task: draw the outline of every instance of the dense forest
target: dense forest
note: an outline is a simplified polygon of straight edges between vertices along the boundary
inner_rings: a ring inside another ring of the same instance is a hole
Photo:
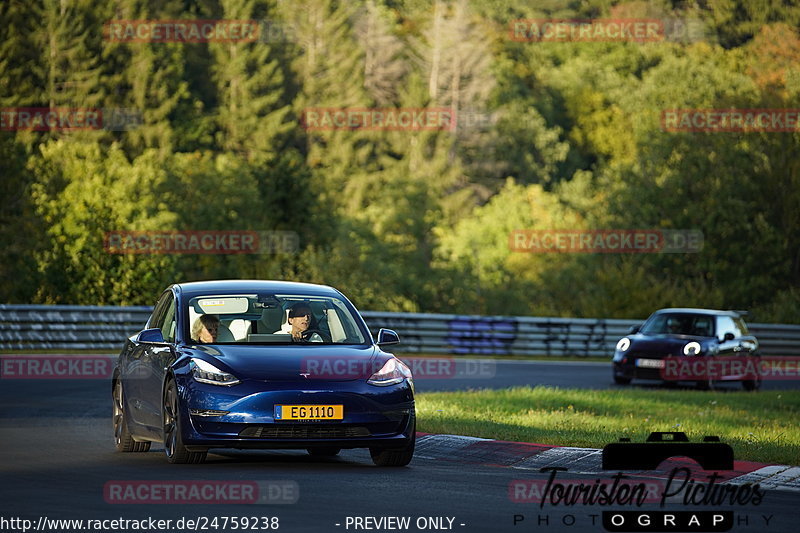
[[[756,321],[800,321],[800,131],[671,131],[662,126],[664,109],[800,109],[800,4],[784,0],[696,0],[692,1],[538,0],[5,0],[0,5],[0,111],[24,108],[128,110],[138,118],[130,127],[91,129],[0,127],[0,247],[0,303],[151,305],[158,292],[171,282],[221,278],[287,279],[329,284],[345,292],[361,309],[481,314],[611,317],[644,317],[657,307],[680,306],[750,309]],[[702,231],[704,246],[698,253],[523,253],[509,249],[509,236],[514,230],[586,229],[647,228]],[[300,247],[290,252],[250,254],[118,254],[103,247],[107,231],[243,230],[297,232]],[[650,41],[542,41],[514,38],[515,19],[657,19],[667,30],[662,39]],[[128,20],[259,20],[258,39],[203,42],[139,42],[110,37],[109,22]],[[447,109],[462,118],[451,128],[309,128],[303,119],[306,109]]]

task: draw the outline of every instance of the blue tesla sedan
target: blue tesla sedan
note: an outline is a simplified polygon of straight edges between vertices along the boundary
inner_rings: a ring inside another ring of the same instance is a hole
[[[112,377],[114,435],[118,452],[147,452],[152,442],[163,443],[169,463],[203,463],[210,449],[306,449],[311,455],[332,456],[347,448],[368,448],[374,463],[380,466],[405,466],[412,460],[415,443],[415,411],[413,378],[407,365],[381,348],[400,342],[396,332],[381,328],[375,341],[359,313],[342,293],[328,286],[289,282],[245,280],[229,280],[173,284],[161,294],[144,329],[125,341]]]

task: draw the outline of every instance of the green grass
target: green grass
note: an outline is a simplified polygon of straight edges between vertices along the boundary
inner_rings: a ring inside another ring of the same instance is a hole
[[[633,442],[643,442],[651,431],[683,431],[693,443],[708,435],[716,435],[734,448],[735,459],[800,466],[800,391],[722,392],[659,390],[586,390],[543,387],[520,387],[512,389],[425,393],[417,394],[418,431],[557,445],[599,448],[624,436],[630,437]]]

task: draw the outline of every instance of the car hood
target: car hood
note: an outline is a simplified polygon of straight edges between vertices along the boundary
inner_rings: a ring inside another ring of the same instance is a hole
[[[307,377],[335,381],[346,381],[369,378],[391,355],[383,353],[374,346],[344,346],[307,344],[300,346],[228,345],[193,346],[187,355],[199,357],[225,371],[232,373],[240,379],[271,381],[292,381],[301,379],[302,374],[311,374]]]
[[[628,352],[633,353],[634,351],[650,355],[683,355],[683,349],[686,344],[693,341],[698,342],[704,351],[709,344],[714,342],[713,338],[684,335],[677,335],[663,334],[651,335],[637,334],[628,336],[631,342]]]

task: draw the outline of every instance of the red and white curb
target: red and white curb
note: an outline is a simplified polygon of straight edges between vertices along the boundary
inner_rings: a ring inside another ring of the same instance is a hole
[[[800,467],[783,465],[768,465],[733,479],[728,482],[738,484],[749,483],[757,483],[765,489],[782,490],[800,492]]]
[[[504,467],[539,473],[541,468],[563,467],[571,474],[608,474],[602,468],[602,449],[567,447],[530,443],[503,441],[465,436],[417,433],[415,458],[441,460],[478,465]],[[763,489],[800,492],[800,466],[776,465],[747,461],[734,461],[734,469],[718,472],[722,482],[731,484],[758,483]],[[685,458],[673,458],[663,463],[656,471],[626,471],[630,476],[653,478],[665,478],[674,467],[685,467],[694,472],[704,472],[697,463]]]

